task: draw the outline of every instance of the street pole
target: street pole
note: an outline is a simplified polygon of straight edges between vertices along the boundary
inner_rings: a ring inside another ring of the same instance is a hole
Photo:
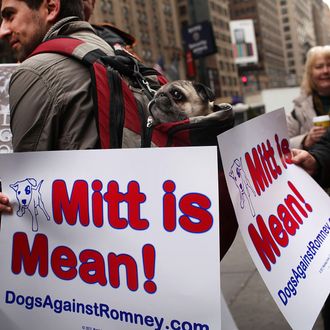
[[[196,77],[198,81],[206,85],[208,85],[208,77],[206,67],[206,63],[205,58],[200,58],[196,60],[195,59],[197,71],[197,77]],[[193,25],[199,23],[198,17],[196,11],[196,5],[195,0],[189,0],[189,7],[188,5],[189,11],[189,15],[191,19],[191,25]]]

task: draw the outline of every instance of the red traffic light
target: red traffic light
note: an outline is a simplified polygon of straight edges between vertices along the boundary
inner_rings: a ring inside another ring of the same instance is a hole
[[[248,80],[247,76],[242,76],[241,79],[242,82],[245,86],[248,82]]]

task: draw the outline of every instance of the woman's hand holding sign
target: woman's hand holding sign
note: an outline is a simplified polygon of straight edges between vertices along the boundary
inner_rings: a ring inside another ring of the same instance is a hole
[[[298,165],[304,169],[308,174],[312,175],[312,176],[316,174],[318,169],[318,164],[316,159],[308,152],[304,150],[296,149],[292,149],[292,162],[297,165]]]
[[[0,213],[4,212],[7,213],[12,213],[12,207],[9,202],[9,198],[4,194],[0,192]]]

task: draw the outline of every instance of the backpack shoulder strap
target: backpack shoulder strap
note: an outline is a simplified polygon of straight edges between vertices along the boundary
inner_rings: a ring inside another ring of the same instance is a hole
[[[59,37],[42,42],[33,52],[30,56],[34,56],[43,53],[56,53],[73,58],[81,62],[89,68],[91,78],[94,109],[94,115],[97,125],[101,148],[121,148],[123,145],[123,140],[128,136],[127,131],[131,131],[141,136],[141,147],[150,147],[151,141],[151,135],[150,130],[146,129],[148,116],[147,102],[153,97],[156,88],[166,83],[166,79],[155,70],[151,68],[146,67],[133,57],[124,54],[108,55],[103,52],[96,47],[78,39],[67,37]],[[136,92],[137,87],[141,92]]]
[[[58,37],[51,39],[47,40],[38,45],[35,49],[29,56],[30,57],[42,53],[57,53],[66,56],[75,58],[84,62],[87,64],[91,64],[95,61],[102,56],[106,56],[106,54],[94,45],[89,44],[82,40],[76,38],[68,37]],[[93,60],[91,60],[91,54],[94,53]]]
[[[112,72],[111,77],[111,83],[109,79],[108,69],[100,59],[107,55],[96,47],[76,38],[61,37],[48,40],[42,43],[31,53],[30,57],[43,53],[56,53],[79,60],[88,67],[91,76],[94,111],[98,132],[100,139],[100,147],[103,149],[121,147],[120,137],[123,124],[123,118],[113,111],[121,109],[115,102],[122,102],[118,97],[114,97],[114,93],[118,94],[118,89],[122,90],[122,80],[117,72]],[[121,123],[118,123],[118,118],[121,118]]]

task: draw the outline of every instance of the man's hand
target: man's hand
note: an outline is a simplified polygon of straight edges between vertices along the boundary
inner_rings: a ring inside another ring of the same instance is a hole
[[[0,192],[0,213],[12,213],[12,208],[9,202],[9,198],[7,196]]]
[[[296,149],[292,149],[292,162],[297,165],[303,168],[308,174],[312,175],[312,176],[316,174],[318,169],[318,164],[315,158],[308,152],[304,150]]]
[[[321,126],[313,126],[307,135],[304,141],[304,147],[310,148],[308,147],[310,147],[320,140],[322,136],[326,133],[326,128]]]

